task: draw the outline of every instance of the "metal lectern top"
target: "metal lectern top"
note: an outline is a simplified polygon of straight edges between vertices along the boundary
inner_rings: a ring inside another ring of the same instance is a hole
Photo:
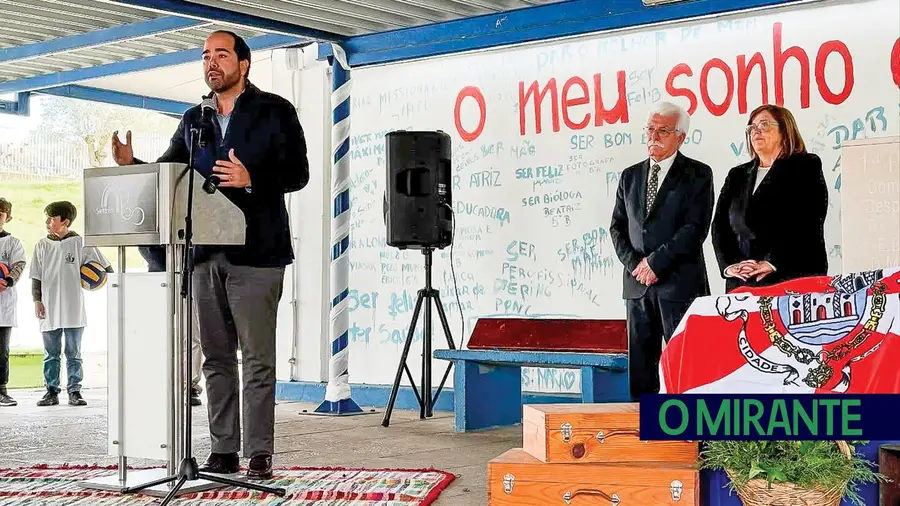
[[[243,212],[220,192],[209,194],[202,189],[204,178],[181,163],[156,163],[115,167],[91,168],[84,170],[84,239],[87,246],[131,246],[184,244],[184,225],[187,206],[188,176],[194,177],[193,200],[193,245],[244,245],[246,228]]]

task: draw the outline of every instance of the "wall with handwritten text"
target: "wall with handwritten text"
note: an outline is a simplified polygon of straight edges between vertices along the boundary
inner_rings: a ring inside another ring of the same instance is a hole
[[[386,188],[384,133],[397,129],[444,130],[452,136],[455,244],[435,254],[434,274],[457,346],[466,341],[477,318],[492,316],[543,318],[623,318],[622,267],[611,245],[608,228],[620,172],[647,157],[642,130],[650,106],[666,99],[688,108],[693,118],[682,152],[713,166],[717,193],[729,168],[748,160],[744,131],[749,111],[765,102],[784,104],[795,114],[809,149],[821,156],[831,192],[826,230],[831,272],[841,271],[840,196],[840,143],[845,140],[899,134],[900,121],[900,4],[895,0],[826,3],[741,14],[713,19],[354,70],[351,121],[352,182],[350,380],[354,383],[391,384],[423,279],[424,262],[420,253],[386,247],[382,200]],[[572,371],[523,371],[525,389],[558,392],[578,391],[578,377]],[[708,239],[705,252],[714,293],[722,293],[724,286]],[[408,362],[418,385],[422,332],[421,321]],[[435,347],[447,346],[435,314]],[[446,362],[433,362],[438,380]]]

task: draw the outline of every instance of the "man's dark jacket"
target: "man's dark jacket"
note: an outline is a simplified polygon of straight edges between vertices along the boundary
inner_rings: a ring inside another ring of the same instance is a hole
[[[660,299],[675,301],[690,301],[697,297],[711,294],[703,250],[703,244],[709,232],[712,220],[714,196],[712,171],[709,166],[684,155],[679,151],[659,189],[649,213],[644,211],[650,165],[649,158],[624,170],[620,177],[610,228],[610,237],[618,257],[624,266],[623,295],[624,299],[637,299],[645,294],[648,287],[638,282],[631,273],[644,257],[659,280],[655,286]]]
[[[214,133],[209,134],[205,147],[194,149],[194,166],[202,176],[209,177],[217,160],[229,160],[228,151],[233,148],[235,157],[243,163],[250,175],[251,188],[218,188],[221,193],[243,211],[246,222],[246,240],[244,246],[205,246],[196,248],[195,261],[202,262],[212,251],[224,251],[231,264],[261,267],[278,267],[290,264],[294,259],[288,216],[283,195],[304,188],[309,182],[309,167],[305,137],[295,109],[292,104],[280,96],[262,91],[248,82],[244,91],[236,100],[224,139],[217,119],[213,118]],[[201,126],[201,107],[197,105],[186,111],[166,151],[156,162],[188,163],[192,126]],[[140,252],[148,262],[151,271],[165,271],[165,253],[163,247],[141,247]],[[195,222],[194,226],[225,226],[225,223],[201,224]],[[135,159],[134,164],[146,163]]]

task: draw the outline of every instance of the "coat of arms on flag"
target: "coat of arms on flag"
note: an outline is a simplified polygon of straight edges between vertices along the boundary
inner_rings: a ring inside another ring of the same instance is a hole
[[[702,297],[695,300],[664,350],[660,363],[661,393],[900,393],[900,269],[885,270],[798,279],[767,287],[743,288],[727,294]]]

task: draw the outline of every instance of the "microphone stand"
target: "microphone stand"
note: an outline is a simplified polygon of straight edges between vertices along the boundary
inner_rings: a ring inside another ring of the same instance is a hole
[[[225,477],[219,474],[200,472],[196,459],[192,454],[192,443],[191,428],[192,420],[190,396],[185,393],[190,389],[192,356],[191,351],[193,320],[192,276],[194,269],[194,261],[192,237],[193,233],[193,222],[192,218],[194,186],[194,146],[205,147],[204,128],[191,126],[191,139],[189,150],[189,164],[186,171],[188,178],[187,205],[185,219],[181,295],[185,302],[186,310],[186,325],[182,325],[182,331],[186,331],[186,337],[183,341],[184,356],[182,358],[181,368],[184,384],[179,386],[185,389],[183,411],[183,457],[176,474],[135,487],[123,489],[123,493],[132,493],[178,480],[159,506],[166,506],[177,496],[180,489],[189,481],[205,480],[211,482],[265,492],[283,497],[287,494],[284,488],[269,487],[249,482]]]

